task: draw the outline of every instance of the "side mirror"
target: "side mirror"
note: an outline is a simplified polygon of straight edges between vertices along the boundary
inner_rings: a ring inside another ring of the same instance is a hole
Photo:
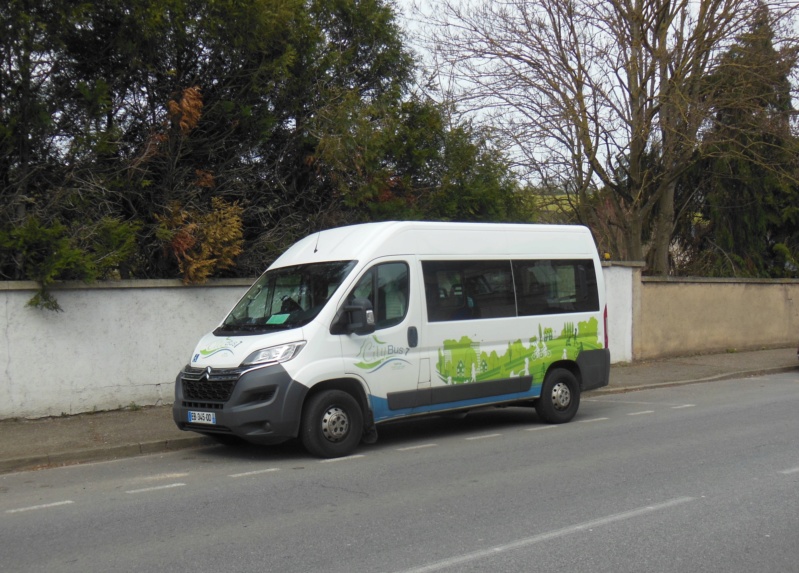
[[[343,306],[339,312],[331,327],[331,334],[351,334],[364,335],[373,333],[375,330],[375,320],[374,313],[371,302],[367,299],[354,299]]]

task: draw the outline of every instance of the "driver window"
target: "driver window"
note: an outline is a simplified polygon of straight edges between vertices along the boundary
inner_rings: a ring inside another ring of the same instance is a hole
[[[357,298],[370,300],[374,306],[373,286],[374,280],[374,268],[368,271],[360,280],[354,289],[349,298],[353,299]]]
[[[370,301],[375,313],[377,329],[389,327],[401,323],[407,313],[409,296],[409,271],[406,263],[383,263],[371,268],[361,279],[354,288],[350,296],[352,298],[364,298]]]

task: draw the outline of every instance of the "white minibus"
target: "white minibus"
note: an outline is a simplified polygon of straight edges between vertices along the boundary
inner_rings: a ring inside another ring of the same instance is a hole
[[[374,443],[380,423],[415,416],[464,411],[491,406],[534,405],[539,419],[547,423],[568,423],[578,411],[581,392],[608,385],[610,366],[603,273],[589,229],[580,226],[419,222],[380,222],[320,231],[294,244],[266,270],[214,331],[204,335],[176,380],[173,416],[178,427],[221,439],[236,437],[255,443],[272,444],[298,437],[309,452],[322,458],[350,455],[361,441]]]

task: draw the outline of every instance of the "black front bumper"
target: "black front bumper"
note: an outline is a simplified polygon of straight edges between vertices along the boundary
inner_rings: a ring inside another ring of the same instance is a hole
[[[173,418],[179,429],[207,434],[234,435],[252,443],[267,444],[279,443],[298,435],[303,401],[308,391],[307,387],[293,380],[280,364],[246,369],[197,369],[186,367],[178,374],[175,384],[175,400],[173,404]],[[190,422],[189,412],[209,412],[214,414],[216,424]]]

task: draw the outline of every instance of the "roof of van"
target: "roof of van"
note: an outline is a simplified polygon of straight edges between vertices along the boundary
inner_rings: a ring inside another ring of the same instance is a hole
[[[491,258],[498,256],[551,256],[560,258],[570,256],[595,256],[596,250],[592,236],[586,226],[564,225],[391,221],[352,225],[317,232],[295,243],[270,266],[274,268],[299,264],[337,260],[370,260],[383,256],[413,255],[444,256],[448,255]]]

